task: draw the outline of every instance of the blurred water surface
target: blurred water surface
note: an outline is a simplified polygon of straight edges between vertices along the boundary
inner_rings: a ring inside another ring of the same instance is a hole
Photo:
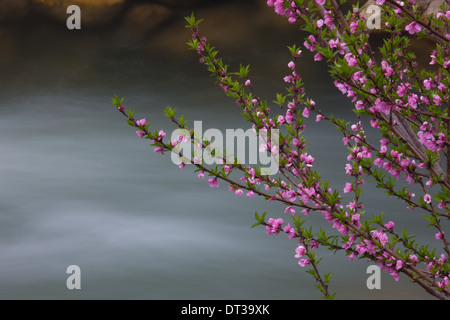
[[[280,205],[233,195],[222,183],[219,190],[211,189],[206,182],[198,179],[188,165],[182,173],[166,156],[156,155],[146,141],[140,140],[110,103],[112,95],[126,96],[126,106],[137,110],[137,117],[146,117],[156,129],[173,129],[161,110],[168,105],[175,107],[191,121],[203,120],[203,128],[248,128],[234,102],[227,98],[184,44],[189,38],[180,15],[163,33],[128,47],[121,47],[109,30],[68,31],[64,26],[39,22],[5,28],[10,44],[1,61],[2,75],[0,96],[0,299],[320,299],[311,277],[300,268],[294,258],[296,243],[283,236],[267,236],[262,228],[250,229],[255,211],[269,211],[268,216],[288,218]],[[263,97],[272,100],[276,91],[281,91],[289,60],[287,45],[303,43],[302,36],[291,28],[279,29],[261,23],[247,26],[243,33],[229,25],[207,24],[218,10],[205,9],[198,13],[207,19],[203,33],[216,38],[227,63],[235,66],[250,63],[253,84]],[[350,262],[347,258],[324,251],[318,251],[324,258],[321,270],[333,272],[331,288],[342,299],[419,299],[429,297],[402,277],[397,284],[389,275],[382,275],[382,290],[370,291],[366,286],[368,262]],[[346,178],[344,170],[346,151],[334,129],[327,124],[309,122],[305,133],[321,174],[331,181],[332,186],[342,188]],[[350,106],[332,86],[322,65],[312,64],[307,53],[298,68],[307,83],[308,94],[323,108],[343,117],[351,117]],[[407,212],[370,185],[364,196],[368,212],[383,212],[400,222],[405,221],[424,238],[431,235],[420,228],[422,222],[416,213]],[[67,267],[73,264],[81,267],[81,290],[66,289]],[[249,7],[228,7],[239,12],[239,17],[253,14]],[[316,228],[326,226],[321,218],[312,216],[309,222]]]

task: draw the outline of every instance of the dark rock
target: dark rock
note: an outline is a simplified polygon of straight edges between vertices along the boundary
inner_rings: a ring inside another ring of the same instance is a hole
[[[28,14],[29,10],[29,4],[28,0],[0,0],[0,22],[13,20],[17,19],[22,18]]]
[[[123,46],[131,45],[141,40],[154,31],[171,17],[172,13],[171,9],[165,6],[156,4],[140,4],[130,8],[125,14],[120,26],[115,34],[114,41]]]
[[[159,3],[170,6],[175,7],[188,7],[197,5],[212,0],[158,0]]]
[[[3,70],[10,65],[15,56],[17,52],[18,47],[17,38],[15,34],[10,30],[6,28],[0,28],[0,43],[2,43],[2,50],[0,50],[0,70]]]
[[[278,39],[289,39],[290,42],[298,36],[298,26],[288,23],[287,19],[276,14],[271,7],[268,7],[265,2],[260,0],[252,1],[248,0],[242,1],[230,1],[224,0],[221,5],[213,6],[202,6],[194,11],[196,18],[204,19],[200,26],[200,32],[202,36],[206,36],[211,43],[222,52],[230,52],[230,50],[249,50],[255,53],[254,47],[265,42],[266,36],[272,38],[274,34],[279,34]],[[177,16],[173,20],[152,38],[148,43],[149,51],[163,51],[172,56],[195,56],[195,54],[189,50],[186,43],[191,37],[191,31],[185,28],[186,22],[182,17]],[[190,15],[190,11],[186,10],[186,15]]]

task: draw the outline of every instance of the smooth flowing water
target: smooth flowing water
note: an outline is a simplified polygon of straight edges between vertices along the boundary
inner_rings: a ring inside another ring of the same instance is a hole
[[[36,22],[1,29],[9,42],[1,59],[0,178],[0,299],[320,299],[312,278],[299,267],[294,256],[296,243],[284,236],[267,236],[263,228],[252,228],[254,213],[268,211],[268,216],[289,219],[280,205],[233,195],[222,183],[219,190],[210,188],[206,182],[198,179],[189,165],[182,171],[170,161],[169,155],[162,156],[154,153],[148,142],[140,139],[110,103],[112,95],[126,96],[126,106],[138,111],[137,117],[146,117],[156,129],[173,130],[161,111],[169,104],[191,121],[202,120],[204,128],[248,128],[234,102],[227,98],[184,44],[189,37],[181,16],[160,35],[149,37],[136,45],[123,47],[109,30],[68,31],[65,26]],[[215,39],[227,62],[234,66],[250,63],[253,84],[263,97],[272,100],[276,91],[281,91],[289,57],[286,45],[303,42],[301,35],[292,28],[265,24],[262,18],[239,29],[241,18],[252,13],[247,7],[229,7],[221,16],[236,14],[237,20],[225,24],[206,22],[203,32]],[[382,289],[370,291],[366,286],[368,262],[354,261],[327,251],[318,251],[325,259],[321,264],[322,272],[333,272],[331,287],[343,299],[420,299],[428,296],[402,277],[397,283],[388,275],[382,274]],[[334,128],[325,123],[309,122],[305,134],[319,170],[335,187],[342,188],[345,181],[346,150]],[[351,117],[350,105],[331,84],[323,65],[313,64],[306,54],[299,67],[309,94],[321,107],[342,117]],[[372,186],[364,195],[368,212],[383,212],[399,221],[409,221],[411,233],[422,224],[421,218],[386,198]],[[81,290],[68,290],[66,285],[68,265],[78,265],[81,270]],[[314,228],[327,227],[321,217],[311,216],[309,222]],[[216,21],[217,10],[204,10],[199,13]]]

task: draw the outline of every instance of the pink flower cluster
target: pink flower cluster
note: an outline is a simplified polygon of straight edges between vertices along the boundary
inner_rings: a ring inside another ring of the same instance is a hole
[[[299,10],[295,9],[296,5],[295,2],[292,2],[291,5],[287,4],[284,0],[267,0],[267,5],[271,7],[273,6],[276,13],[283,16],[287,18],[290,23],[295,23],[301,14]]]
[[[417,132],[417,136],[419,137],[419,142],[423,145],[429,150],[435,152],[439,152],[443,150],[447,142],[447,138],[445,136],[443,132],[437,133],[434,127],[426,121],[420,127],[420,131]]]
[[[267,5],[273,7],[276,13],[285,17],[292,23],[297,22],[301,16],[313,16],[310,27],[313,31],[305,40],[303,46],[314,54],[314,60],[319,61],[326,57],[332,66],[336,67],[334,84],[339,91],[350,99],[356,108],[357,122],[351,126],[326,115],[316,108],[314,101],[306,97],[296,65],[296,59],[301,57],[301,51],[291,47],[292,59],[287,65],[290,71],[284,78],[288,95],[277,97],[282,111],[274,119],[269,116],[270,109],[256,95],[251,80],[244,75],[242,83],[231,78],[236,74],[228,73],[216,57],[217,52],[212,51],[205,38],[200,38],[194,27],[194,47],[201,56],[200,61],[208,66],[225,92],[241,107],[255,130],[286,129],[289,133],[279,146],[281,180],[257,174],[254,168],[241,165],[223,165],[223,170],[218,173],[205,169],[197,175],[203,180],[205,171],[210,174],[209,185],[216,189],[220,178],[230,183],[229,190],[241,197],[245,192],[248,199],[260,194],[270,201],[279,201],[285,205],[284,213],[293,217],[297,225],[298,214],[320,213],[337,232],[336,242],[332,244],[320,237],[320,243],[338,249],[343,249],[351,260],[364,256],[376,262],[397,280],[400,273],[417,265],[419,261],[427,261],[427,271],[441,281],[438,286],[446,287],[448,280],[441,267],[447,263],[444,255],[439,259],[403,254],[398,249],[403,245],[414,253],[406,242],[390,243],[390,235],[395,235],[393,220],[373,228],[372,222],[362,221],[364,206],[359,198],[364,176],[371,176],[390,193],[403,200],[410,208],[419,207],[435,215],[438,209],[447,210],[449,203],[425,188],[441,183],[430,174],[425,150],[437,153],[448,148],[447,136],[442,129],[445,123],[436,110],[445,106],[449,98],[446,79],[429,74],[424,80],[416,70],[415,60],[398,48],[393,48],[399,55],[391,56],[387,55],[377,63],[368,46],[358,41],[353,33],[360,29],[359,10],[355,9],[348,25],[338,23],[342,18],[337,13],[338,9],[327,10],[334,6],[333,1],[316,0],[316,6],[300,8],[297,1],[268,0]],[[343,187],[343,193],[353,198],[347,203],[343,203],[344,196],[321,181],[314,169],[315,158],[307,152],[305,141],[302,136],[311,113],[315,113],[316,122],[325,119],[336,125],[344,134],[343,142],[349,149],[345,171],[351,178]],[[290,238],[301,238],[295,255],[302,267],[315,262],[304,257],[308,250],[317,248],[318,242],[312,239],[304,240],[301,228],[295,229],[289,223],[283,227],[283,218],[270,218],[264,224],[268,235],[284,232]],[[409,182],[421,184],[423,194],[417,197],[405,189],[399,191],[389,183],[402,176]],[[364,132],[361,113],[369,116],[370,125],[382,133],[379,145],[374,146]],[[450,67],[450,59],[437,52],[433,52],[430,64],[439,64],[445,69]],[[412,35],[424,31],[421,23],[409,21],[401,27]],[[231,182],[230,172],[236,169],[243,172],[239,182]],[[439,225],[436,239],[445,241],[445,236]],[[260,151],[274,151],[271,144],[262,144]],[[408,148],[409,139],[416,143],[413,148]],[[376,167],[384,169],[389,175],[380,172]],[[312,14],[318,12],[320,17]]]
[[[268,236],[269,235],[275,234],[279,234],[280,231],[283,223],[283,219],[281,218],[276,219],[270,218],[269,218],[266,226]]]
[[[300,258],[300,261],[299,259],[298,263],[301,267],[305,267],[305,266],[310,264],[310,262],[308,259],[302,258],[305,254],[306,253],[306,249],[304,246],[300,245],[295,249],[295,258]]]

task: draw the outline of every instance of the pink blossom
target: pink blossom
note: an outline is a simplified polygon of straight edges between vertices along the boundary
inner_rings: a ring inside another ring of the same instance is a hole
[[[433,96],[433,103],[436,105],[440,105],[442,103],[442,99],[439,95],[435,94]]]
[[[289,102],[287,106],[290,112],[293,111],[297,110],[296,109],[296,104],[293,102]]]
[[[306,153],[302,154],[301,153],[300,160],[301,160],[305,162],[308,167],[312,167],[314,162],[314,158],[310,155],[309,155]]]
[[[407,89],[405,85],[403,83],[399,85],[397,89],[397,94],[400,96],[398,97],[403,97],[405,94]]]
[[[269,226],[266,226],[267,231],[266,234],[268,235],[277,234],[278,232],[278,231],[273,229]]]
[[[291,112],[289,110],[286,114],[285,119],[286,123],[290,124],[293,120],[293,117]]]
[[[339,44],[339,40],[337,39],[332,39],[328,41],[328,44],[330,48],[337,48],[337,47]]]
[[[277,14],[284,16],[286,16],[287,10],[283,5],[283,1],[277,0],[274,4],[274,9]]]
[[[393,221],[389,221],[386,225],[385,223],[385,227],[389,230],[392,230],[394,228],[395,224]]]
[[[358,224],[360,221],[360,216],[359,214],[356,214],[352,215],[351,219],[353,223]]]
[[[389,162],[387,162],[387,161],[383,163],[383,167],[386,171],[390,171],[393,167],[393,164]]]
[[[358,21],[354,21],[350,23],[350,27],[351,33],[355,33],[358,27]]]
[[[442,234],[443,233],[439,232],[435,234],[435,238],[439,240],[442,239]]]
[[[162,147],[158,147],[154,149],[154,152],[157,153],[164,154],[164,148]]]
[[[426,203],[430,204],[428,203],[431,203],[432,198],[431,197],[429,194],[425,194],[423,199]]]
[[[323,19],[318,19],[316,23],[316,27],[320,29],[320,27],[321,29],[324,23]]]
[[[162,130],[160,130],[158,134],[158,138],[157,141],[161,141],[166,135],[166,133]]]
[[[189,142],[190,140],[190,138],[188,136],[180,135],[178,137],[178,142]]]
[[[144,126],[146,123],[146,119],[144,118],[141,119],[136,121],[137,125],[140,126]]]
[[[376,158],[373,163],[375,165],[379,167],[381,167],[383,163],[383,159],[381,158]]]
[[[353,189],[352,184],[347,182],[344,188],[344,193],[348,193],[352,191]]]
[[[224,169],[225,174],[228,174],[230,172],[231,168],[230,166],[226,165],[223,167]]]
[[[416,255],[413,254],[409,256],[409,260],[413,261],[412,262],[412,263],[417,264],[419,261]]]
[[[317,4],[321,5],[322,6],[325,4],[326,0],[315,0]]]
[[[316,122],[320,122],[324,117],[323,116],[319,114],[319,115],[316,116]]]
[[[290,214],[293,215],[295,214],[295,210],[291,207],[293,206],[288,206],[284,211],[284,213],[287,213],[289,211]]]
[[[357,257],[356,253],[352,252],[349,256],[348,254],[348,258],[352,261]]]
[[[195,157],[193,159],[193,163],[196,164],[201,164],[202,161],[201,158]]]
[[[143,138],[145,135],[145,133],[141,131],[136,131],[136,134],[141,138]]]
[[[405,30],[409,32],[411,35],[418,32],[422,31],[422,29],[420,25],[419,25],[414,21],[413,21],[405,27]]]
[[[283,228],[283,232],[288,233],[288,238],[291,239],[295,237],[296,236],[296,232],[295,229],[291,227],[289,223]]]
[[[303,257],[306,252],[306,248],[303,246],[298,246],[295,250],[296,253],[295,258],[299,258]]]
[[[341,83],[337,81],[335,81],[334,84],[341,92],[343,94],[345,94],[347,92],[347,88],[345,84],[343,83]]]
[[[301,267],[303,267],[310,264],[310,261],[306,259],[300,259],[298,263]]]
[[[387,243],[388,242],[388,238],[384,230],[379,230],[381,231],[376,230],[372,230],[371,232],[373,237],[375,240],[379,240],[383,245]],[[368,246],[373,244],[369,243]]]
[[[292,76],[286,76],[285,75],[284,80],[286,83],[292,82],[293,78]]]
[[[362,77],[362,71],[358,71],[356,72],[352,75],[352,79],[355,81],[360,81],[360,80]],[[358,100],[357,104],[358,103],[364,104],[365,103],[361,100]]]
[[[283,221],[283,219],[279,218],[277,219],[269,218],[267,222],[268,225],[266,227],[268,236],[269,235],[274,234],[278,234],[279,232],[278,228],[282,225]]]
[[[298,139],[297,138],[293,138],[293,145],[296,147],[301,147],[302,145],[301,141]]]
[[[437,62],[435,60],[436,58],[436,51],[432,51],[434,52],[430,55],[431,59],[430,63],[428,64],[433,65]]]
[[[415,94],[411,94],[408,98],[408,103],[411,108],[416,109],[417,107],[418,100],[418,96]]]
[[[316,53],[314,57],[314,61],[320,61],[325,57],[319,52],[317,53]]]
[[[443,64],[443,67],[446,69],[450,68],[450,59],[446,60]]]
[[[410,163],[410,159],[408,158],[401,160],[401,163],[400,163],[403,168],[405,168],[409,167]]]
[[[249,191],[246,195],[249,199],[250,198],[254,196],[254,192],[253,191]]]
[[[361,254],[365,254],[363,253],[367,252],[367,248],[363,245],[365,244],[357,244],[355,248],[358,253]]]
[[[306,47],[305,48],[312,52],[315,51],[315,43],[311,43],[311,44],[307,41],[306,41],[302,44]]]
[[[222,89],[225,91],[223,92],[228,92],[230,88],[230,86],[229,86],[224,83],[219,83],[219,86],[223,88]]]
[[[394,72],[393,68],[391,67],[390,66],[388,62],[384,61],[381,62],[382,68],[382,70],[385,76],[387,77],[391,76]]]
[[[204,172],[199,172],[197,176],[200,180],[200,178],[203,179],[204,179]]]
[[[393,276],[395,281],[398,281],[399,279],[399,274],[396,272],[392,272],[389,274]]]
[[[324,18],[324,22],[327,27],[331,29],[335,29],[335,28],[332,17],[328,14],[331,12],[328,11],[328,13],[326,11]]]
[[[306,118],[310,117],[309,116],[309,109],[306,107],[305,107],[302,113],[302,116]]]
[[[357,61],[355,56],[353,54],[349,53],[348,52],[345,56],[345,59],[347,63],[350,66],[348,67],[353,67],[357,65]]]
[[[214,187],[217,188],[218,188],[218,184],[219,186],[217,179],[218,178],[212,178],[208,179],[208,183],[212,189]]]

